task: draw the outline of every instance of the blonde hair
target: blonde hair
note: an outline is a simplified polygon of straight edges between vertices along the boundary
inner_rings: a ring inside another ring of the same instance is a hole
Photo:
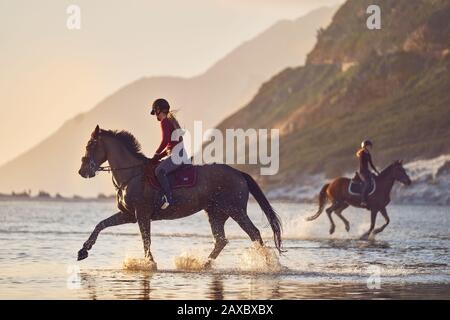
[[[167,114],[167,119],[169,119],[173,125],[175,129],[181,129],[181,127],[178,121],[175,116],[175,112],[177,111],[169,111]]]
[[[358,157],[362,156],[362,153],[366,152],[365,151],[365,149],[364,148],[360,148],[356,153],[357,158]]]

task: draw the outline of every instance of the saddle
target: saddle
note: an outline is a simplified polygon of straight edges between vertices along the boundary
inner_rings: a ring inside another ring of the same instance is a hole
[[[349,194],[356,195],[360,196],[362,192],[363,181],[361,179],[358,172],[356,172],[355,175],[350,181],[348,189]],[[371,180],[369,184],[369,190],[368,194],[370,195],[374,193],[376,189],[376,183],[374,178],[372,174]]]
[[[195,186],[197,181],[197,167],[193,165],[189,164],[183,164],[183,165],[168,175],[170,185],[172,189],[187,188]],[[160,162],[151,162],[145,166],[145,179],[149,184],[152,187],[158,190],[162,190],[160,185],[155,174],[155,168],[159,165]]]

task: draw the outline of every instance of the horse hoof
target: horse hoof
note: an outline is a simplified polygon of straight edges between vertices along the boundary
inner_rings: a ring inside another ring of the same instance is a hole
[[[366,241],[367,239],[368,241],[369,235],[370,234],[363,234],[360,238],[360,240]]]
[[[78,253],[78,257],[77,260],[80,261],[86,259],[88,256],[88,252],[85,248],[81,248],[83,249],[80,249]]]
[[[348,233],[350,231],[350,227],[348,224],[345,228]]]
[[[158,270],[157,263],[153,261],[149,262],[149,271],[152,271],[153,272]]]
[[[331,228],[329,231],[330,236],[331,235],[335,232],[335,228]]]
[[[204,263],[203,268],[204,270],[208,270],[212,269],[212,260],[208,260],[208,261]]]

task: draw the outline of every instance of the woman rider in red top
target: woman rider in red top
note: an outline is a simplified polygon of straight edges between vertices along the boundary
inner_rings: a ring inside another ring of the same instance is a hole
[[[178,139],[173,140],[172,135],[176,129],[181,129],[179,124],[171,111],[170,113],[170,106],[167,100],[163,99],[158,99],[153,102],[151,114],[156,116],[158,121],[160,121],[162,130],[162,140],[152,159],[153,160],[158,160],[163,159],[159,165],[155,168],[155,174],[159,182],[164,193],[162,200],[161,209],[165,209],[173,203],[172,191],[170,185],[167,175],[175,170],[183,164],[186,157],[186,153],[182,144],[181,147],[176,149],[179,150],[178,154],[172,153],[174,147],[183,141],[181,134]],[[176,155],[179,159],[174,159]]]
[[[367,200],[368,194],[371,178],[371,172],[368,165],[379,175],[378,169],[374,166],[371,156],[370,151],[373,145],[370,140],[366,140],[361,143],[361,149],[358,150],[356,154],[359,159],[359,174],[363,183],[361,194],[361,207],[367,207]]]

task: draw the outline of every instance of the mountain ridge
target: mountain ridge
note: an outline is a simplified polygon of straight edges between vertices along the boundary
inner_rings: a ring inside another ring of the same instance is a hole
[[[228,128],[279,128],[281,133],[280,148],[280,173],[274,176],[259,176],[259,181],[270,188],[296,177],[324,172],[330,178],[356,169],[357,161],[354,155],[360,141],[370,137],[375,143],[375,161],[383,167],[394,160],[403,158],[408,161],[431,158],[450,153],[450,97],[447,92],[450,87],[450,1],[436,1],[426,0],[414,3],[412,7],[410,1],[386,1],[348,0],[337,12],[328,28],[319,32],[317,43],[308,56],[306,65],[284,70],[262,85],[254,99],[237,113],[227,118],[217,127],[221,130]],[[370,31],[365,26],[365,15],[358,15],[370,4],[381,5],[384,28],[380,31]],[[405,12],[410,14],[416,10],[423,14],[418,22],[411,24],[407,22],[391,31],[387,26],[398,23]],[[242,166],[241,168],[258,176],[259,166]],[[415,46],[411,44],[410,39],[417,39]],[[339,31],[344,33],[333,38]]]
[[[101,192],[109,193],[113,190],[108,176],[99,177],[87,183],[76,174],[85,145],[90,134],[96,124],[106,129],[123,129],[131,131],[143,145],[144,150],[153,150],[160,138],[160,127],[149,117],[145,117],[149,111],[149,102],[158,97],[166,97],[174,108],[179,110],[178,116],[187,129],[191,130],[193,120],[204,120],[204,127],[212,127],[227,115],[232,113],[250,100],[262,82],[289,65],[301,65],[314,44],[316,32],[319,28],[329,23],[336,8],[324,8],[311,13],[312,18],[303,24],[301,18],[282,30],[284,34],[273,35],[270,28],[240,46],[221,59],[205,72],[192,78],[167,77],[144,77],[123,86],[103,99],[89,111],[69,119],[54,133],[26,152],[0,167],[0,191],[6,192],[28,189],[35,191],[43,189],[52,193],[90,195]],[[235,59],[233,68],[223,65]],[[264,49],[253,52],[253,46]],[[276,29],[283,25],[276,24]]]

